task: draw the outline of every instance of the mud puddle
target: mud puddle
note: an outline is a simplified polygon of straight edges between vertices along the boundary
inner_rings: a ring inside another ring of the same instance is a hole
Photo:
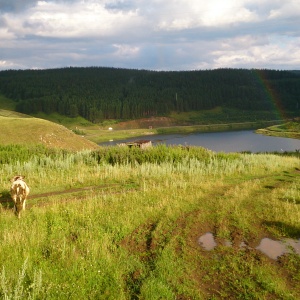
[[[300,255],[300,240],[286,239],[281,240],[283,241],[273,240],[269,238],[263,238],[260,243],[255,249],[259,250],[270,258],[275,260],[280,256],[287,253],[291,253],[292,251],[291,252],[292,248],[296,253]]]
[[[208,232],[206,233],[200,237],[198,241],[201,246],[206,250],[209,251],[214,249],[217,245],[217,244],[212,233]]]
[[[277,240],[273,240],[269,238],[263,238],[255,249],[260,251],[271,259],[275,260],[282,255],[288,253],[294,252],[300,255],[300,240],[290,239]],[[217,247],[218,245],[213,234],[211,232],[207,232],[198,239],[198,242],[203,249],[207,251],[210,251]],[[224,245],[231,248],[232,244],[231,241],[225,239]],[[251,249],[251,247],[248,247],[245,242],[240,242],[242,243],[238,247],[243,248],[247,247],[247,248]]]

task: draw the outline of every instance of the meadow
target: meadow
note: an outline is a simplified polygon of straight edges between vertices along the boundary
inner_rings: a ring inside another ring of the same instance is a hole
[[[215,153],[200,147],[158,146],[145,150],[134,148],[111,147],[76,152],[50,149],[43,146],[8,145],[0,147],[1,160],[0,179],[0,243],[1,247],[0,264],[0,299],[203,299],[300,299],[300,256],[292,251],[274,261],[256,249],[262,237],[277,239],[288,238],[299,239],[300,227],[300,163],[298,154],[287,154]],[[24,175],[31,190],[27,208],[19,220],[13,213],[9,194],[10,178],[17,174]],[[213,233],[218,245],[213,251],[207,251],[199,245],[198,238],[207,232]],[[242,241],[248,247],[239,247]]]

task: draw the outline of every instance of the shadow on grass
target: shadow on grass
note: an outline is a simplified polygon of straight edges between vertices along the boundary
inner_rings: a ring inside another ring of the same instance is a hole
[[[297,226],[299,227],[289,225],[283,222],[275,221],[266,221],[262,223],[262,225],[268,228],[275,228],[280,234],[289,238],[295,239],[299,239],[300,237],[300,226]]]
[[[265,189],[269,189],[272,190],[276,188],[275,186],[267,185],[263,187],[267,188]]]
[[[300,203],[300,199],[298,199],[291,197],[283,197],[285,198],[280,198],[281,201],[293,204],[299,205]]]
[[[11,197],[10,192],[7,190],[5,190],[0,192],[0,205],[1,205],[3,209],[12,209],[14,205],[12,200]]]

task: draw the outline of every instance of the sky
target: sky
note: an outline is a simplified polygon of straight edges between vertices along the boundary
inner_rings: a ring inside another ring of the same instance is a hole
[[[281,70],[300,70],[300,0],[94,0],[47,0],[43,1],[27,0],[0,0],[0,70],[15,69],[43,69],[69,67],[111,67],[120,68],[175,71],[186,70],[202,70],[222,68],[261,68]]]

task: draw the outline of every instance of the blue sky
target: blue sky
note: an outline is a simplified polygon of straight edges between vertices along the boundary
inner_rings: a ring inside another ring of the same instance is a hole
[[[103,66],[125,68],[160,70],[190,70],[224,68],[243,68],[300,69],[300,0],[124,0],[47,0],[43,1],[27,0],[0,0],[0,70],[13,69],[35,69],[56,68],[72,66]]]

